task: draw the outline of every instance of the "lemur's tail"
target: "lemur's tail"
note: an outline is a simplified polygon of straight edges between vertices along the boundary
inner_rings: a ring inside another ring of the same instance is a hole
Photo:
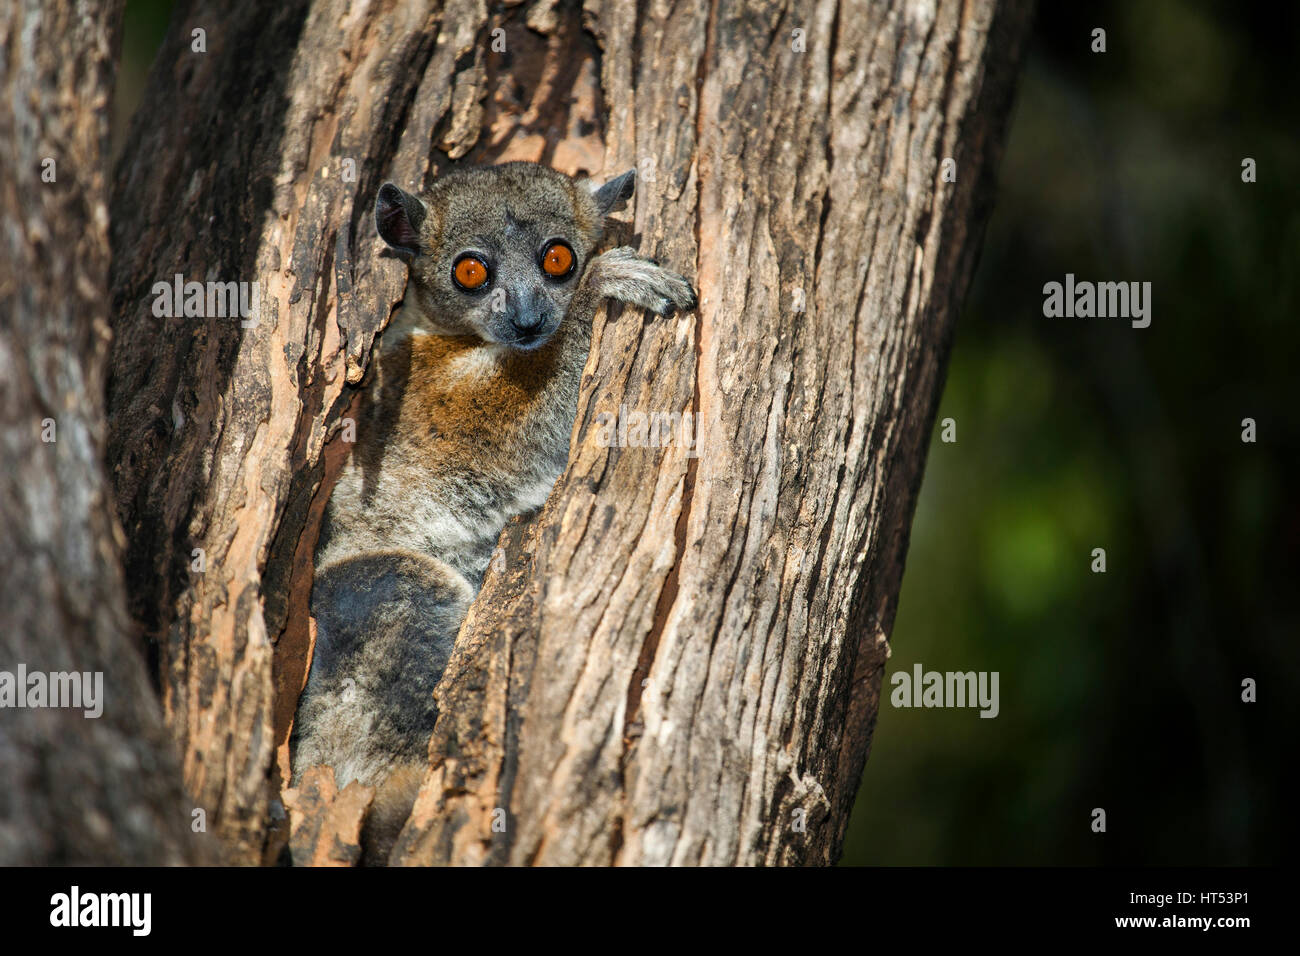
[[[445,668],[460,625],[473,598],[473,588],[461,574],[442,561],[411,551],[372,552],[336,562],[316,572],[311,603],[318,630],[309,677],[298,704],[291,743],[294,782],[311,766],[332,766],[340,790],[353,779],[379,788],[363,838],[364,862],[383,862],[407,816],[427,762],[427,748],[438,713],[432,694]],[[386,843],[387,850],[365,846],[366,833]]]
[[[378,788],[362,829],[362,866],[387,866],[398,837],[409,816],[421,784],[428,769],[425,761],[397,766]]]

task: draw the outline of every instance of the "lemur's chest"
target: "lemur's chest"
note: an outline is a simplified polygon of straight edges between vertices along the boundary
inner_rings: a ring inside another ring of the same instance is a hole
[[[563,336],[532,352],[506,352],[473,340],[416,333],[383,353],[357,427],[357,445],[331,497],[328,531],[316,560],[326,563],[362,549],[403,548],[425,552],[443,559],[474,580],[481,573],[503,524],[512,516],[540,507],[566,462],[586,344]]]
[[[409,338],[409,348],[384,356],[384,416],[395,421],[404,446],[402,458],[434,474],[458,475],[527,474],[544,465],[549,470],[557,454],[563,462],[575,408],[581,364],[560,335],[536,351],[520,353],[473,339],[417,334]]]
[[[383,355],[359,450],[384,471],[407,476],[413,486],[433,483],[495,485],[503,497],[510,497],[510,485],[517,484],[521,490],[564,468],[577,400],[577,388],[587,354],[573,332],[561,327],[547,344],[532,351],[515,351],[473,338],[414,333]]]

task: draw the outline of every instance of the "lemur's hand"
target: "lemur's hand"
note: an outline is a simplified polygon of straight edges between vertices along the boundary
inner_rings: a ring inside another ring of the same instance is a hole
[[[662,316],[671,317],[679,309],[691,311],[697,304],[696,295],[690,283],[685,277],[661,267],[658,263],[638,255],[632,248],[623,246],[611,250],[593,259],[583,279],[584,298],[589,299],[592,313],[601,298],[609,298],[645,308]]]

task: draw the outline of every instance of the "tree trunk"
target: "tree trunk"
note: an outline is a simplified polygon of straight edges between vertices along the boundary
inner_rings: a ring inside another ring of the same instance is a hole
[[[567,471],[540,517],[507,529],[504,561],[488,576],[438,693],[443,712],[431,746],[432,768],[395,856],[407,863],[790,863],[834,860],[869,746],[910,523],[954,316],[974,267],[1028,12],[1025,0],[913,3],[717,1],[693,7],[605,0],[485,5],[479,2],[197,0],[177,12],[117,173],[112,207],[114,343],[108,457],[128,542],[125,567],[132,606],[157,651],[167,723],[183,749],[185,781],[238,861],[271,858],[288,835],[266,829],[287,759],[287,733],[311,649],[306,610],[317,521],[346,446],[326,440],[339,425],[406,278],[403,266],[380,252],[368,211],[383,179],[417,190],[450,163],[534,159],[571,173],[640,172],[633,225],[641,251],[697,278],[701,307],[685,319],[651,321],[633,310],[597,319]],[[156,317],[157,284],[187,281],[258,282],[258,319]],[[348,844],[366,801],[326,783],[293,801],[295,834]],[[698,458],[677,438],[667,447],[605,447],[599,425],[623,406],[630,412],[688,413]]]
[[[177,863],[205,859],[209,848],[191,830],[191,813],[136,634],[125,610],[119,529],[103,465],[105,421],[102,402],[108,347],[109,249],[104,161],[121,4],[109,1],[59,5],[27,0],[0,7],[0,456],[0,525],[4,530],[0,566],[0,865]]]

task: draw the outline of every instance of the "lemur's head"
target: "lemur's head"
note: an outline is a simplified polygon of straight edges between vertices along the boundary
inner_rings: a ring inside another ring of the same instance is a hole
[[[376,229],[388,245],[407,259],[420,308],[446,334],[474,334],[486,341],[528,351],[545,343],[559,326],[602,232],[607,214],[625,205],[634,190],[634,173],[630,170],[599,187],[533,163],[514,162],[501,165],[454,172],[439,179],[429,191],[417,197],[388,182],[378,192],[375,209]]]

